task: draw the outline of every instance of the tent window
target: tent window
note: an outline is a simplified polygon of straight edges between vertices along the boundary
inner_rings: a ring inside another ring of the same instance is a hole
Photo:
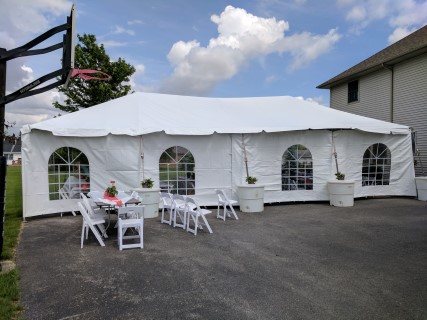
[[[303,145],[293,145],[285,151],[282,157],[282,191],[303,190],[313,190],[313,164],[311,152]]]
[[[391,160],[391,154],[387,146],[381,143],[377,143],[370,146],[365,152],[363,157],[362,172],[362,186],[389,185],[390,180]]]
[[[159,171],[160,175],[159,179],[160,183],[160,188],[162,192],[167,192],[175,194],[188,195],[195,195],[195,163],[194,158],[190,151],[183,147],[175,146],[164,151],[159,160]]]
[[[348,85],[348,103],[355,102],[359,100],[358,98],[359,92],[358,80],[354,80],[356,81],[349,82]]]
[[[63,147],[58,149],[50,156],[48,165],[49,199],[51,200],[68,199],[66,198],[76,199],[80,198],[80,192],[86,193],[90,192],[90,186],[89,163],[87,157],[78,149],[67,147]]]

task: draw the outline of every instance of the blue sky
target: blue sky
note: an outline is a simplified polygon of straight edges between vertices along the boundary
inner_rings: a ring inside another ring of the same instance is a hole
[[[323,105],[329,106],[329,91],[316,89],[318,85],[421,27],[427,23],[427,0],[324,0],[320,1],[300,0],[205,1],[197,0],[79,0],[74,2],[76,7],[76,33],[94,34],[105,47],[112,60],[116,60],[120,57],[136,67],[137,71],[130,81],[134,91],[140,91],[218,97],[270,96],[291,95],[314,100]],[[9,50],[22,45],[51,28],[65,22],[72,5],[72,1],[60,0],[0,0],[4,18],[0,22],[0,46]],[[11,132],[19,130],[22,125],[48,119],[61,112],[51,106],[53,101],[64,99],[54,90],[49,92],[8,104],[6,110],[6,120],[17,123]],[[16,59],[8,63],[7,91],[11,93],[29,82],[60,67],[60,51],[43,56],[36,56]],[[61,41],[59,35],[39,47]]]

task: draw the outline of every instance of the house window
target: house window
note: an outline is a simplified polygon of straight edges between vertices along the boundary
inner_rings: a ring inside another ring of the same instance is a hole
[[[195,163],[194,158],[190,151],[183,147],[179,146],[173,146],[164,151],[159,160],[160,188],[162,192],[166,192],[183,195],[195,195]]]
[[[89,163],[87,158],[84,153],[77,149],[69,147],[63,147],[58,149],[50,156],[48,166],[49,199],[51,200],[68,199],[66,198],[75,199],[80,198],[80,192],[86,193],[90,192],[90,184]]]
[[[313,190],[313,164],[311,152],[305,146],[301,145],[293,145],[285,151],[282,157],[282,191],[301,190]]]
[[[365,152],[363,157],[362,172],[362,186],[389,185],[390,180],[391,158],[391,154],[387,146],[381,143],[377,143],[370,146]]]
[[[348,103],[354,102],[360,100],[358,99],[359,93],[358,84],[358,80],[354,80],[356,81],[349,82],[348,85]]]

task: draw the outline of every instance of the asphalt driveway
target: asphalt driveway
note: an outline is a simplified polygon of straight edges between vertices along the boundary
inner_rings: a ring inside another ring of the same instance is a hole
[[[354,207],[346,208],[330,207],[328,203],[279,205],[267,207],[263,213],[238,213],[240,220],[217,221],[214,213],[208,218],[214,233],[200,232],[196,237],[184,231],[160,223],[158,218],[145,220],[145,248],[118,251],[113,228],[104,248],[99,246],[92,234],[82,250],[80,247],[81,217],[66,216],[34,219],[25,223],[17,253],[17,264],[21,277],[22,300],[25,319],[427,319],[427,206],[425,202],[404,198],[357,200]]]

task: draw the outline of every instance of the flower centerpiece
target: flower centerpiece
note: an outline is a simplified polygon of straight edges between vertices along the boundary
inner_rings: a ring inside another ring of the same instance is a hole
[[[150,178],[146,179],[145,179],[141,181],[141,184],[142,188],[153,188],[154,184],[154,181]]]
[[[248,176],[246,178],[246,182],[249,184],[255,184],[257,182],[257,178],[256,177]]]
[[[113,180],[110,181],[111,185],[112,186],[108,186],[105,191],[105,194],[110,197],[115,197],[118,193],[117,189],[115,185],[115,181]]]
[[[335,174],[337,180],[345,180],[345,174],[340,172],[341,171],[337,171]]]

